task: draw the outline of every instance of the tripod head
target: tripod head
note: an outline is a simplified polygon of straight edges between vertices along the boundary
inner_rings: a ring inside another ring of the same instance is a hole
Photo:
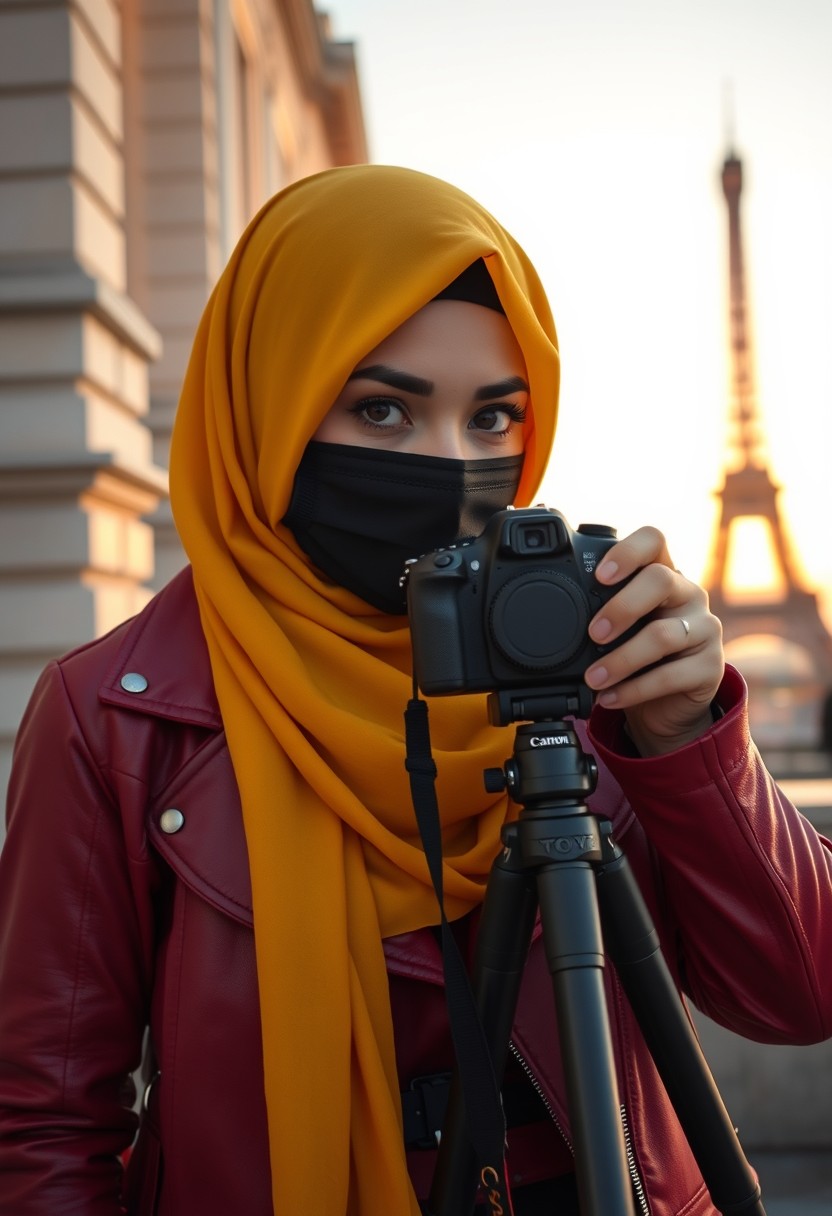
[[[592,704],[592,693],[584,686],[561,692],[538,689],[501,690],[490,694],[488,700],[489,719],[496,726],[518,721],[513,754],[502,769],[486,769],[484,775],[486,789],[493,794],[508,789],[513,799],[524,807],[554,810],[560,815],[567,813],[570,806],[582,812],[586,798],[593,792],[597,784],[598,770],[595,759],[583,750],[573,723],[565,718],[588,717]]]

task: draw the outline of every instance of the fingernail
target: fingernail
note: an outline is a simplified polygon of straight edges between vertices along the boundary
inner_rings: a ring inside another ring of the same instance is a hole
[[[618,572],[619,567],[616,561],[604,560],[596,570],[596,576],[603,581],[612,580]]]
[[[618,698],[616,693],[612,691],[601,694],[598,698],[599,703],[604,707],[613,707],[617,702]]]
[[[608,672],[605,667],[599,666],[587,671],[585,675],[586,682],[592,687],[600,687],[608,680]]]
[[[604,618],[600,618],[592,623],[590,630],[591,635],[596,641],[601,641],[608,636],[611,631],[612,626],[608,619]]]

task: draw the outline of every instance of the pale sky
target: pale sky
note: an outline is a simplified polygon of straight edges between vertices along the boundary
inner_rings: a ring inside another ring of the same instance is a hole
[[[336,37],[355,41],[372,160],[414,167],[452,181],[484,203],[528,250],[548,290],[559,332],[562,361],[561,415],[555,453],[541,497],[571,520],[609,523],[623,534],[646,522],[666,531],[677,566],[701,579],[713,528],[713,490],[720,484],[728,418],[727,291],[727,213],[718,175],[730,141],[743,162],[742,223],[759,404],[785,520],[812,588],[820,592],[832,627],[832,122],[832,4],[827,0],[540,0],[333,0],[325,5]]]

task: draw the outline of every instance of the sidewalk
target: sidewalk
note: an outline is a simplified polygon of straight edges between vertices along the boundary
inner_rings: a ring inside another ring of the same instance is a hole
[[[803,1153],[775,1151],[763,1152],[748,1152],[747,1156],[760,1178],[763,1205],[767,1216],[830,1216],[832,1212],[832,1150]]]

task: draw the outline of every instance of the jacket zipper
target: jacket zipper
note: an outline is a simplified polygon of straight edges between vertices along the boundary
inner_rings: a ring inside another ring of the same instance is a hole
[[[516,1061],[520,1066],[538,1095],[558,1132],[566,1144],[573,1159],[575,1154],[573,1145],[560,1122],[554,1110],[529,1064],[522,1055],[514,1042],[510,1040],[509,1048]]]
[[[650,1216],[650,1211],[644,1191],[643,1185],[638,1172],[626,1109],[622,1103],[619,1108],[624,1137],[626,1157],[633,1191],[640,1211],[644,1216]]]
[[[646,1199],[642,1182],[636,1165],[635,1156],[626,1110],[623,1103],[620,1107],[620,1117],[623,1131],[628,1170],[637,1205],[642,1216],[651,1216],[650,1209]],[[574,1158],[574,1146],[565,1131],[533,1071],[512,1040],[509,1044],[510,1051],[537,1093],[557,1130]]]

